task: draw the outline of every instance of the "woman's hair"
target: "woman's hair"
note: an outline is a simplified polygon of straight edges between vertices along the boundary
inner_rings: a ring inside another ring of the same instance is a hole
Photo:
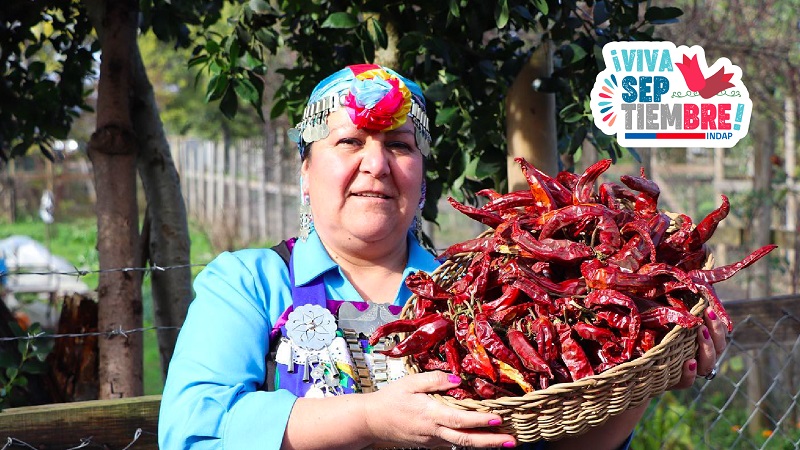
[[[421,89],[416,83],[392,70],[382,66],[370,64],[348,66],[329,76],[319,83],[312,92],[300,122],[289,130],[289,137],[297,143],[302,159],[306,159],[310,152],[310,144],[328,136],[329,132],[326,121],[327,116],[340,108],[345,108],[353,122],[358,128],[379,131],[388,131],[400,127],[410,117],[414,124],[416,144],[425,157],[430,153],[431,139],[424,98]]]

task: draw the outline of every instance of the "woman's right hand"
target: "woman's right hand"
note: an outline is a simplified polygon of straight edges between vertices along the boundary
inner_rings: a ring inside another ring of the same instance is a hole
[[[458,376],[439,371],[409,375],[385,385],[380,391],[363,395],[364,412],[367,429],[377,441],[395,446],[434,448],[438,446],[449,446],[453,444],[466,447],[513,447],[518,444],[512,435],[492,432],[486,428],[501,425],[501,417],[496,414],[473,411],[461,410],[447,405],[429,396],[428,393],[441,392],[458,386],[461,380]]]

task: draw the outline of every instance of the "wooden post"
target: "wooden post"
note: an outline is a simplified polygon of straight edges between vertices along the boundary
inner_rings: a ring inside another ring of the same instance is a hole
[[[239,145],[240,150],[243,152],[244,162],[243,192],[242,201],[242,205],[240,209],[242,213],[242,232],[241,237],[243,242],[249,243],[250,239],[251,210],[250,206],[251,198],[251,187],[250,183],[251,177],[252,155],[250,153],[249,148],[243,148]]]
[[[721,198],[722,191],[721,186],[724,180],[724,148],[715,148],[713,151],[714,156],[713,161],[713,183],[715,198]],[[719,241],[714,247],[714,255],[717,266],[727,265],[727,244],[723,241]]]
[[[232,148],[228,147],[229,164],[228,183],[229,197],[227,205],[234,210],[231,211],[231,227],[235,232],[240,222],[240,214],[238,202],[238,188],[239,166],[238,152],[237,148]]]
[[[228,220],[225,216],[225,195],[224,197],[225,183],[224,177],[225,153],[224,148],[216,147],[214,167],[215,179],[214,178],[215,188],[214,208],[215,222],[218,223],[223,223]]]
[[[274,171],[274,180],[278,188],[275,194],[275,206],[274,211],[277,217],[277,222],[278,226],[275,231],[277,235],[275,240],[285,239],[290,233],[294,234],[294,230],[290,231],[286,227],[287,219],[285,212],[284,197],[284,180],[283,175],[285,150],[286,142],[284,130],[278,130],[275,134],[275,143],[273,148],[273,152],[275,156]]]
[[[5,409],[0,415],[0,441],[5,442],[12,438],[25,442],[35,448],[44,448],[58,450],[77,448],[85,440],[90,439],[89,447],[112,448],[127,448],[137,435],[137,430],[141,430],[135,443],[130,447],[137,450],[144,449],[157,449],[157,422],[161,396],[145,396],[124,399],[100,400]]]
[[[786,184],[788,192],[786,197],[787,201],[786,206],[786,230],[791,231],[798,230],[798,221],[797,194],[795,175],[796,165],[796,126],[797,110],[794,96],[790,94],[786,96],[785,102],[784,139],[784,166],[787,177]],[[791,293],[797,293],[800,274],[800,261],[798,261],[798,251],[800,251],[800,244],[796,239],[795,246],[786,249],[787,254],[787,258],[791,263],[792,268],[791,287]]]
[[[267,138],[260,141],[260,145],[255,148],[260,152],[259,165],[257,174],[258,206],[257,217],[258,215],[258,239],[262,241],[266,240],[268,236],[268,230],[274,227],[268,227],[268,220],[270,216],[275,216],[277,212],[273,210],[268,213],[267,194],[267,184],[270,180],[268,174],[268,159],[270,151],[274,151],[274,147],[268,145],[271,139]]]
[[[553,45],[545,40],[536,49],[527,63],[521,70],[510,87],[506,97],[506,132],[508,147],[507,165],[508,171],[508,190],[513,191],[527,188],[527,183],[513,158],[522,157],[544,172],[554,176],[558,171],[558,160],[556,125],[555,94],[535,91],[533,84],[537,79],[551,76],[553,68]]]
[[[205,197],[205,203],[204,208],[205,212],[204,216],[207,223],[213,223],[215,218],[214,205],[214,187],[213,183],[214,179],[214,171],[213,164],[217,146],[215,142],[208,142],[203,160],[203,174]]]

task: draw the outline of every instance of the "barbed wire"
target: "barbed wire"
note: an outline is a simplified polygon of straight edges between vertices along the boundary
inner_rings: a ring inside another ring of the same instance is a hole
[[[86,337],[97,337],[104,336],[108,337],[121,336],[128,338],[128,334],[153,330],[181,330],[180,326],[154,326],[124,330],[120,327],[111,331],[103,332],[72,333],[50,334],[43,332],[33,334],[29,334],[25,336],[5,337],[0,338],[0,342],[13,341],[22,341],[40,339],[73,338]]]
[[[156,272],[163,272],[168,270],[177,269],[199,267],[204,267],[209,263],[195,263],[193,264],[187,264],[168,266],[161,266],[154,264],[148,267],[130,267],[106,269],[87,270],[83,270],[76,268],[72,271],[44,271],[14,270],[6,270],[0,271],[0,277],[14,275],[38,275],[42,276],[55,275],[74,276],[78,278],[92,274],[96,274],[116,272],[145,272],[149,273]]]
[[[5,444],[0,450],[5,450],[14,446],[18,446],[34,450],[38,450],[38,448],[33,446],[30,444],[17,438],[11,437],[7,437],[7,440]],[[75,450],[87,447],[91,445],[102,448],[108,448],[106,444],[92,442],[94,436],[90,436],[85,438],[81,438],[80,442],[77,446],[71,447],[65,450]],[[137,428],[134,434],[132,441],[125,446],[122,450],[127,450],[133,446],[143,434],[155,436],[157,434],[144,431],[140,428]]]

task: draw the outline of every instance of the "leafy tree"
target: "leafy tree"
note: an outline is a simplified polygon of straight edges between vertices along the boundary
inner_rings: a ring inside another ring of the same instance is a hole
[[[97,95],[97,128],[89,143],[89,155],[93,163],[97,193],[98,241],[100,269],[109,269],[99,276],[99,328],[104,331],[125,330],[142,327],[141,273],[109,270],[143,265],[147,262],[162,267],[189,264],[189,238],[185,211],[179,184],[153,94],[136,41],[138,29],[151,30],[160,38],[188,45],[188,24],[214,23],[219,20],[222,1],[149,2],[125,1],[85,0],[46,0],[38,2],[1,2],[0,7],[0,65],[3,69],[3,81],[0,85],[0,159],[21,155],[36,146],[49,158],[53,140],[64,138],[81,110],[87,110],[86,97],[96,73],[96,54],[100,53],[100,71]],[[142,391],[141,332],[100,340],[100,395],[104,398],[140,395]],[[189,267],[152,272],[155,324],[166,328],[181,325],[191,296],[191,275]],[[137,228],[136,175],[138,171],[147,197],[148,209],[142,235]],[[158,332],[164,372],[174,347],[176,330],[164,329]]]
[[[604,68],[600,49],[605,43],[617,40],[653,40],[653,24],[673,22],[682,12],[677,8],[642,7],[638,1],[608,0],[578,2],[574,0],[450,0],[445,2],[354,0],[250,0],[231,21],[236,31],[226,36],[205,35],[205,42],[195,48],[192,64],[203,67],[214,76],[209,86],[209,99],[220,99],[220,109],[231,117],[238,108],[237,96],[253,104],[260,86],[257,80],[266,56],[285,46],[297,54],[297,63],[279,71],[285,76],[270,114],[274,117],[286,112],[294,123],[302,112],[304,96],[324,76],[348,63],[377,62],[389,64],[420,82],[429,103],[429,114],[436,138],[434,155],[428,167],[428,200],[425,215],[430,221],[436,217],[436,201],[446,190],[468,198],[481,187],[506,188],[506,107],[518,97],[508,97],[509,87],[524,74],[535,49],[546,43],[554,47],[553,70],[534,68],[539,92],[556,94],[560,120],[557,131],[558,152],[570,156],[586,138],[614,158],[622,154],[620,146],[593,126],[587,99],[597,73]],[[546,147],[524,153],[533,161],[556,162],[556,148]],[[522,113],[542,105],[529,104],[517,106]],[[537,138],[528,136],[528,147],[535,148]],[[547,169],[552,172],[558,165],[547,163]],[[545,112],[531,118],[556,114]]]
[[[680,13],[678,9],[650,7],[642,13],[639,1],[615,0],[577,2],[573,0],[450,0],[446,2],[354,0],[232,0],[231,33],[201,33],[190,63],[208,73],[207,100],[218,101],[221,113],[232,119],[243,100],[261,116],[269,58],[281,49],[290,49],[298,61],[279,72],[286,78],[277,91],[271,118],[287,112],[294,123],[302,110],[305,95],[324,76],[345,64],[374,60],[397,68],[420,82],[430,103],[430,116],[437,140],[435,154],[430,163],[426,218],[436,218],[435,201],[447,190],[464,197],[487,185],[504,190],[506,157],[504,124],[507,110],[519,97],[508,97],[509,87],[533,73],[540,93],[555,93],[562,120],[558,128],[558,149],[570,155],[586,137],[615,157],[622,151],[617,144],[594,129],[585,99],[603,60],[596,58],[603,44],[613,40],[652,39],[652,24],[674,20]],[[0,7],[0,41],[4,83],[0,83],[0,158],[19,155],[36,145],[48,156],[52,140],[64,137],[80,109],[86,109],[84,81],[95,73],[94,52],[102,51],[97,103],[98,123],[89,145],[98,191],[98,244],[101,268],[129,267],[148,260],[160,266],[188,263],[188,231],[176,173],[168,149],[154,94],[136,42],[137,28],[183,48],[191,43],[191,26],[207,31],[220,20],[223,0],[118,0],[46,0],[34,3],[4,1]],[[104,272],[100,278],[100,328],[107,331],[141,324],[140,277],[133,272]],[[101,365],[112,370],[102,373],[102,397],[137,395],[141,388],[140,335],[101,341]],[[191,294],[188,271],[153,272],[156,325],[180,325]],[[149,206],[142,237],[136,228],[135,169],[144,184]],[[545,161],[552,172],[557,149],[545,146],[527,156]],[[551,117],[548,102],[517,105],[516,111],[539,111],[535,117]],[[174,333],[159,334],[163,363],[169,360]],[[544,43],[554,46],[552,71],[548,65],[550,50],[540,59],[530,57]],[[42,51],[58,60],[58,68],[50,72],[38,58]],[[527,137],[531,149],[537,139]]]

